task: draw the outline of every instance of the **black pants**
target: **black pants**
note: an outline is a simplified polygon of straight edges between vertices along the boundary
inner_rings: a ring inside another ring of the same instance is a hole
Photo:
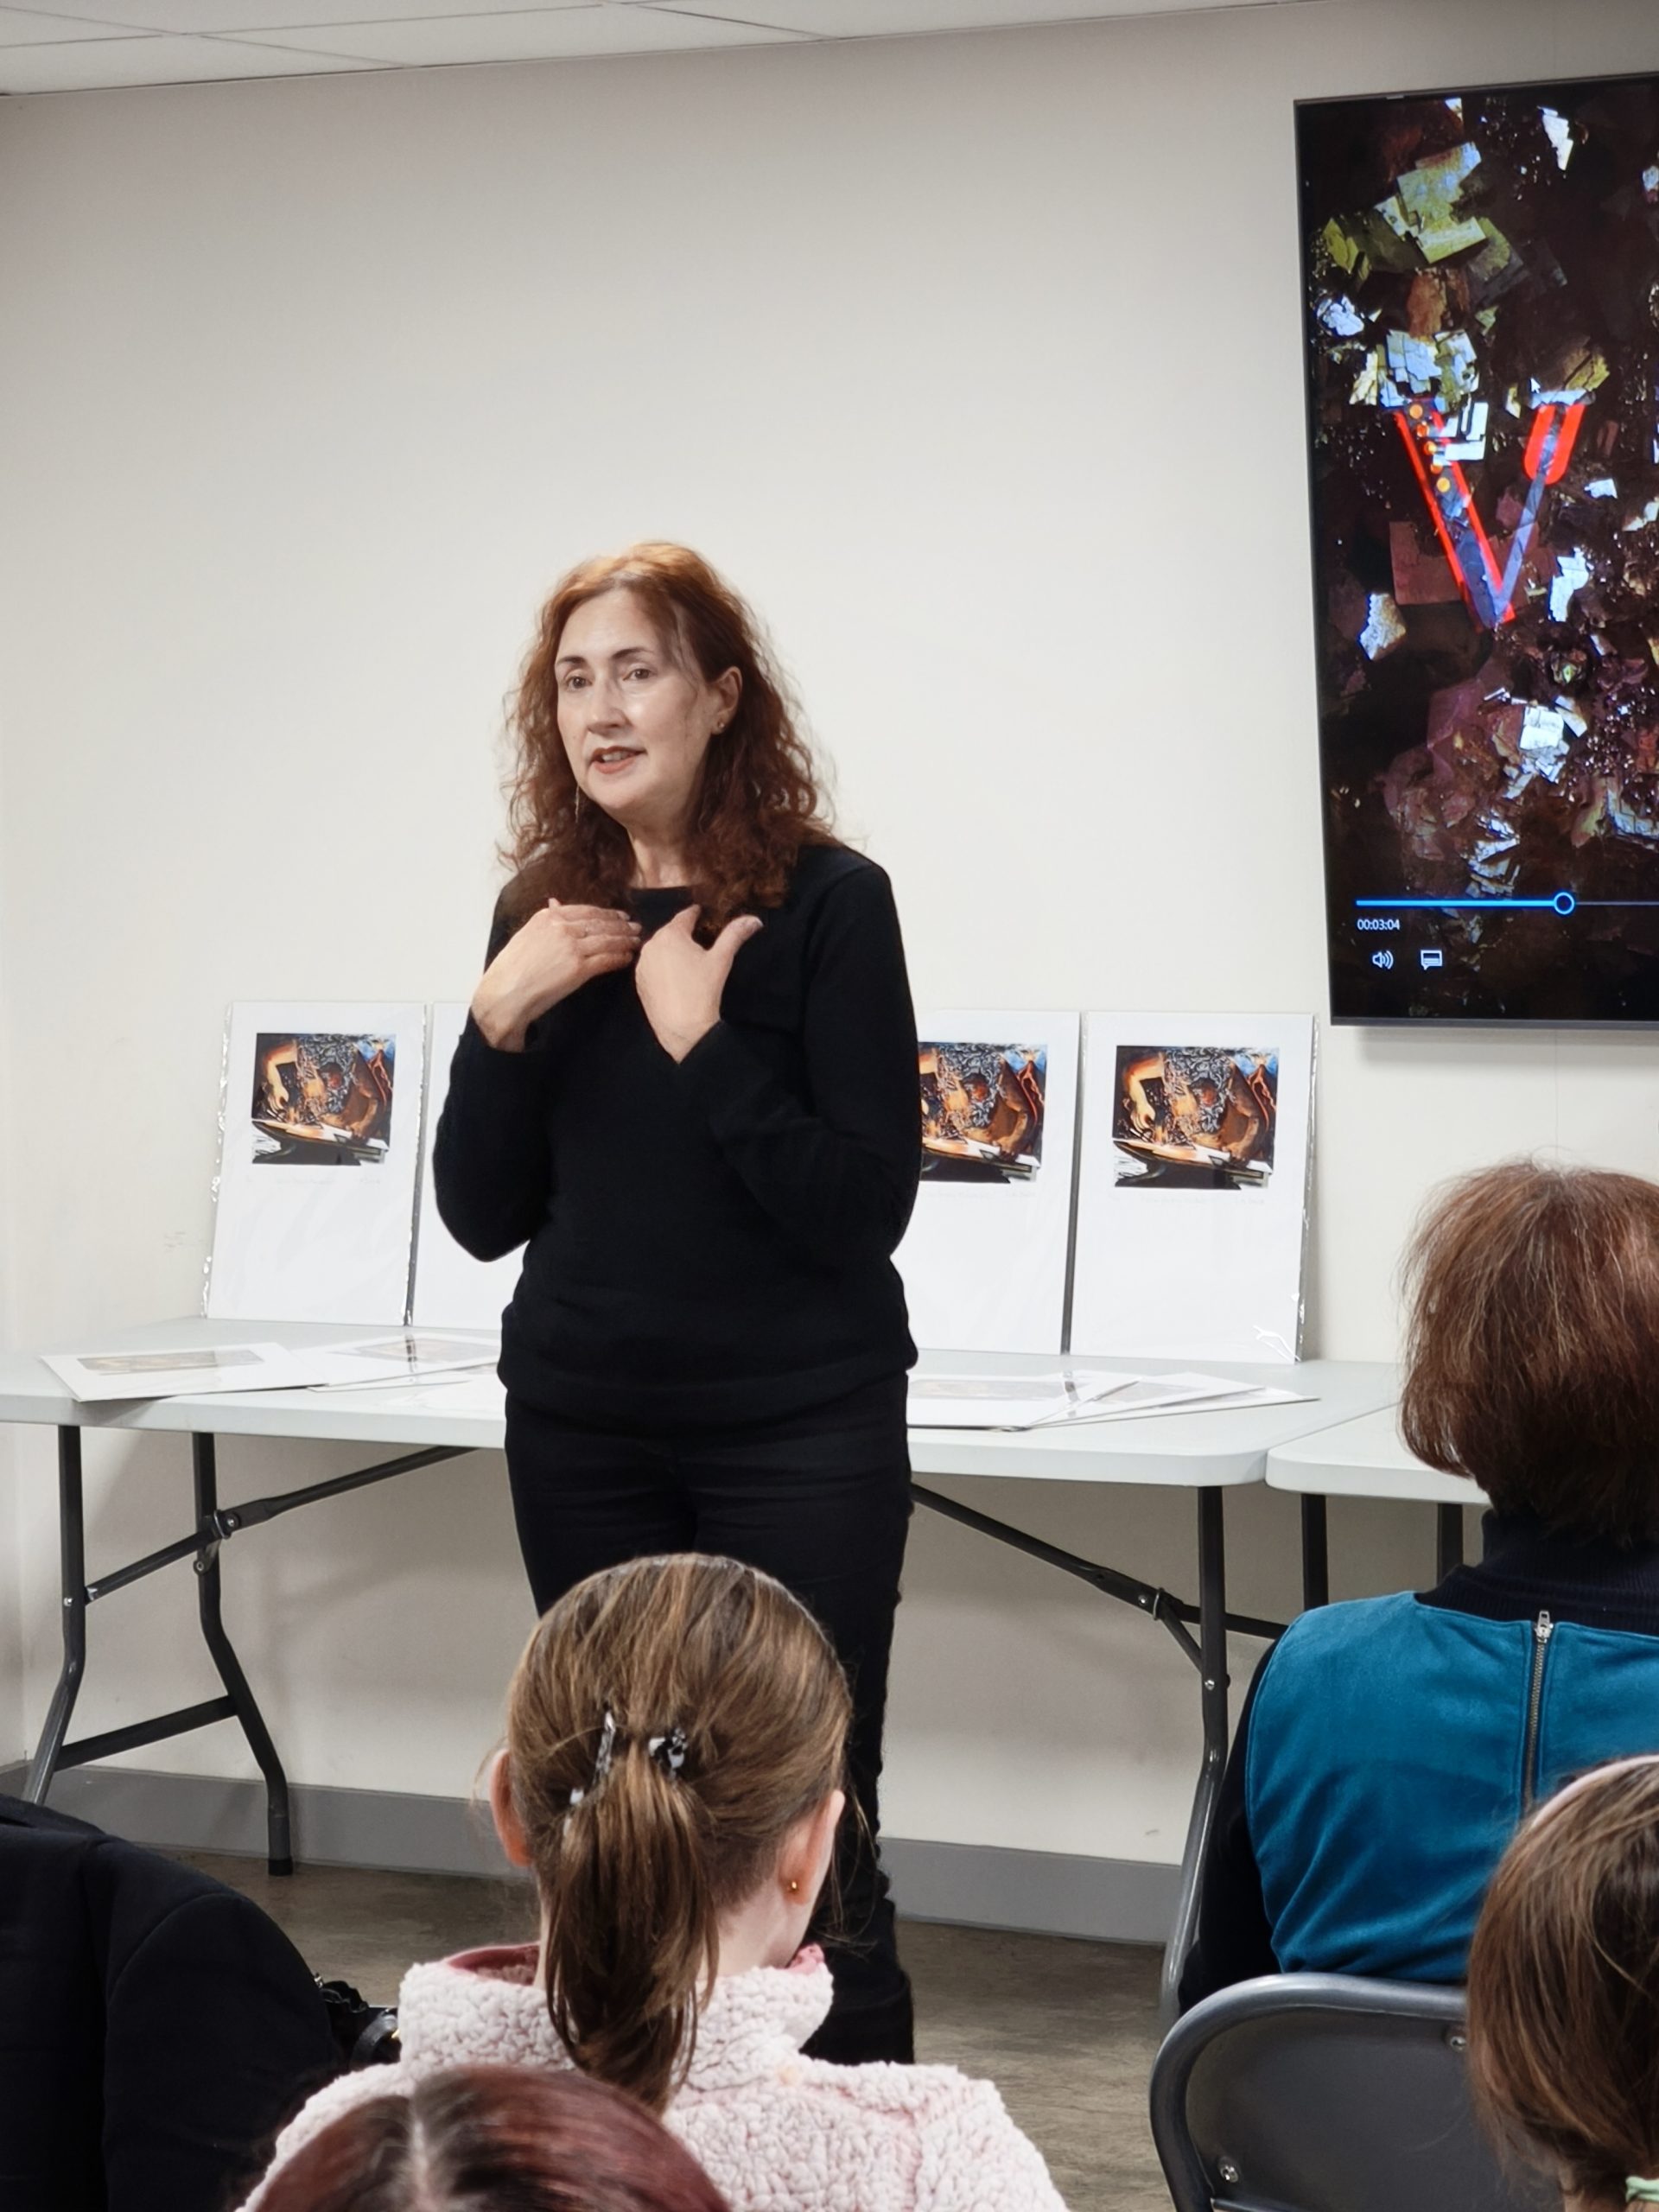
[[[825,1938],[836,1992],[831,2015],[807,2048],[816,2056],[849,2063],[913,2057],[911,1988],[898,1958],[891,1902],[875,1847],[882,1731],[891,1643],[910,1510],[905,1379],[899,1376],[787,1421],[718,1430],[635,1434],[575,1424],[508,1398],[505,1454],[519,1541],[538,1611],[589,1574],[635,1557],[690,1550],[734,1558],[772,1574],[803,1600],[827,1630],[851,1682],[854,1712],[849,1749],[849,1779],[864,1821],[844,1822],[837,1864],[842,1894],[838,1928]]]

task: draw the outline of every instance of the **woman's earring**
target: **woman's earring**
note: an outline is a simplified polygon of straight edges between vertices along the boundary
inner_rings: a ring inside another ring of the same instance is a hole
[[[791,1878],[787,1885],[789,1893],[792,1896],[798,1893],[800,1885],[798,1879]]]

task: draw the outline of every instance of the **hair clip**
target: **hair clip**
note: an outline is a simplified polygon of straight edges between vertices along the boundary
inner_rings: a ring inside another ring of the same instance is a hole
[[[647,1754],[672,1777],[678,1777],[684,1765],[687,1750],[687,1738],[683,1726],[677,1723],[665,1733],[648,1738]]]
[[[1635,2201],[1649,2203],[1659,2203],[1659,2178],[1630,2176],[1625,2178],[1624,2191],[1626,2203]]]
[[[574,1808],[602,1783],[611,1768],[618,1726],[611,1708],[607,1706],[605,1711],[593,1773],[586,1789],[575,1789],[570,1792],[569,1802]]]

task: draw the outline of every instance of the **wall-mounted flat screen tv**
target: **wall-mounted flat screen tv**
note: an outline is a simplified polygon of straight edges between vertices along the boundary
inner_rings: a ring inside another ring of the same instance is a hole
[[[1336,1021],[1659,1022],[1659,75],[1336,99],[1298,106],[1314,583],[1332,1010]]]

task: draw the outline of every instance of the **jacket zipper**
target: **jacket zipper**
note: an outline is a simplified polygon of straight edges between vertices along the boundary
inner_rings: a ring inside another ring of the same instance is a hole
[[[1531,1809],[1536,1791],[1539,1729],[1545,1664],[1554,1625],[1549,1611],[1541,1611],[1532,1624],[1533,1643],[1523,1762],[1522,1794],[1522,1812]]]

